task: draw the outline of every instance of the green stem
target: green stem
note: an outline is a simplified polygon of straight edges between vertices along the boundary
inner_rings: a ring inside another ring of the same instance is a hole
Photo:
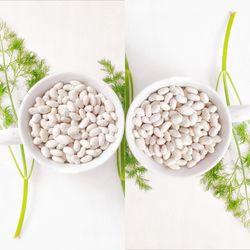
[[[237,151],[240,161],[242,171],[243,181],[244,179],[244,184],[245,194],[247,198],[248,196],[248,191],[247,186],[245,182],[246,178],[246,174],[245,172],[244,165],[240,149],[239,144],[238,142],[236,133],[234,127],[233,129],[233,135],[236,146]],[[250,214],[250,205],[248,199],[246,199],[247,203],[247,205],[249,216]]]
[[[128,78],[127,80],[128,82],[128,90],[129,88],[128,95],[129,93],[128,97],[129,103],[130,105],[134,97],[134,93],[133,82],[132,76],[129,66],[126,54],[125,56],[125,70],[127,74]]]
[[[240,104],[242,104],[242,102],[238,92],[234,83],[229,73],[227,71],[226,74],[227,78],[228,76],[229,82],[230,82],[233,89]]]
[[[228,47],[231,30],[234,19],[236,12],[232,12],[229,19],[227,27],[225,36],[223,49],[222,64],[223,79],[224,91],[225,95],[226,103],[229,107],[230,104],[229,91],[228,92],[227,80],[225,72],[227,71],[227,59]]]
[[[20,144],[20,149],[22,158],[23,166],[23,173],[26,179],[27,176],[27,166],[25,154],[24,148],[23,144]]]
[[[18,171],[22,178],[25,178],[17,161],[13,151],[11,147],[11,146],[8,145],[8,148],[13,160]]]
[[[6,67],[6,62],[4,50],[3,43],[3,41],[0,35],[0,40],[2,56],[4,69],[4,73],[7,89],[7,93],[9,97],[11,104],[15,120],[16,122],[18,118],[17,113],[15,109],[14,103],[13,100],[11,93],[10,85],[9,84],[7,72]]]
[[[121,163],[121,159],[120,155],[121,157],[120,147],[119,147],[116,154],[117,167],[118,173],[118,175],[121,179],[121,168],[120,170]]]
[[[218,76],[217,78],[216,85],[216,91],[218,91],[220,80],[221,76],[223,73],[223,71],[221,71]]]
[[[120,179],[121,184],[123,193],[125,196],[125,177],[123,173],[124,164],[123,160],[124,156],[124,151],[123,142],[124,138],[123,138],[120,146],[117,151],[116,155],[117,165],[118,175]]]
[[[228,46],[231,30],[232,26],[236,13],[237,12],[231,12],[227,27],[225,36],[223,49],[222,66],[222,71],[226,71],[227,67],[227,58]]]
[[[34,164],[35,164],[35,160],[33,158],[32,163],[29,174],[27,178],[29,180],[33,172]]]
[[[19,237],[20,235],[23,224],[25,214],[26,210],[28,193],[28,179],[30,176],[28,178],[27,167],[26,159],[25,154],[24,147],[21,143],[20,145],[20,149],[22,158],[23,168],[23,174],[15,158],[12,150],[10,150],[10,152],[17,168],[23,179],[23,194],[22,205],[18,223],[14,238],[15,237]],[[3,64],[4,68],[4,73],[7,89],[7,94],[8,94],[12,109],[14,115],[15,121],[17,124],[18,118],[17,114],[13,100],[12,93],[10,86],[7,72],[7,68],[3,43],[1,36],[0,37],[0,43],[2,55]],[[33,166],[30,173],[31,175],[33,168]]]
[[[125,85],[124,102],[123,106],[125,115],[125,119],[126,121],[126,116],[130,105],[133,99],[133,94],[134,94],[132,77],[130,72],[128,63],[126,54],[125,57]],[[120,178],[123,191],[123,192],[125,196],[125,185],[126,165],[126,157],[127,143],[125,135],[124,135],[120,146],[117,153],[118,164],[118,173],[120,174]]]
[[[230,100],[228,88],[227,83],[226,75],[224,73],[223,76],[223,82],[224,90],[225,98],[227,106],[230,106]]]
[[[21,232],[25,215],[27,203],[28,195],[28,181],[30,177],[33,170],[34,162],[32,162],[32,165],[31,170],[29,176],[27,174],[27,166],[26,159],[25,155],[24,148],[23,144],[20,144],[20,149],[22,158],[23,166],[23,176],[24,174],[23,182],[24,180],[23,189],[23,196],[21,209],[18,223],[16,231],[14,236],[15,238],[19,237]]]
[[[128,85],[129,91],[129,106],[131,104],[134,98],[134,91],[133,84],[132,75],[130,71],[129,72],[129,87]]]
[[[126,164],[125,160],[126,152],[126,139],[124,134],[123,137],[121,144],[119,148],[120,152],[120,176],[121,184],[124,195],[125,195],[125,170]]]
[[[28,196],[28,181],[29,180],[25,179],[23,181],[23,196],[21,210],[18,223],[14,237],[16,238],[19,237],[22,229],[23,224],[26,211],[27,202]]]
[[[16,84],[17,79],[20,75],[19,76],[19,72],[21,72],[21,67],[18,72],[14,75],[12,86],[11,91],[10,89],[11,93],[12,93],[15,87],[15,82]]]
[[[229,178],[226,183],[227,185],[230,181],[231,183],[231,181],[235,176],[237,170],[237,166],[238,165],[234,164],[234,169],[232,173],[230,178]]]
[[[224,91],[225,95],[226,103],[229,107],[230,105],[230,101],[228,88],[227,81],[227,77],[235,93],[240,104],[241,104],[241,100],[237,90],[234,84],[232,79],[227,71],[227,57],[229,40],[232,26],[235,16],[236,12],[232,12],[230,16],[228,24],[224,41],[223,53],[222,60],[222,70],[218,78],[216,86],[216,90],[218,90],[219,81],[222,73],[223,79]],[[242,172],[243,181],[239,186],[244,185],[245,195],[246,197],[247,207],[249,215],[250,215],[250,206],[248,198],[248,191],[247,186],[245,180],[246,180],[246,176],[243,159],[241,153],[239,144],[236,133],[235,128],[233,128],[232,133],[233,133],[233,137],[235,142],[238,156],[240,161],[240,165]],[[236,168],[235,169],[233,173],[233,176],[235,176]]]
[[[118,175],[119,175],[122,188],[124,194],[125,196],[125,185],[126,165],[126,157],[127,143],[125,135],[124,135],[120,146],[117,151],[116,160],[117,158],[117,163]],[[126,121],[126,115],[128,111],[130,105],[133,99],[134,92],[133,88],[133,84],[132,77],[130,72],[128,63],[126,54],[125,57],[125,83],[124,101],[123,106],[125,118]]]

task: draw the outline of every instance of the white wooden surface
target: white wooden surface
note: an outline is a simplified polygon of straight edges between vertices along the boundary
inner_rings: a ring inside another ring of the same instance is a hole
[[[12,239],[16,225],[21,204],[22,182],[5,147],[0,147],[0,249],[8,250],[57,249],[66,250],[71,249],[78,250],[82,249],[93,250],[119,250],[124,249],[124,200],[116,170],[115,157],[96,170],[80,175],[63,175],[37,165],[30,182],[30,191],[26,218],[21,239],[17,240]],[[51,72],[69,71],[86,73],[101,79],[102,75],[97,61],[105,57],[111,59],[113,63],[117,65],[118,69],[123,69],[124,53],[124,7],[122,2],[84,1],[53,1],[22,2],[0,1],[0,17],[8,23],[19,35],[25,39],[28,49],[34,50],[41,57],[46,59],[51,68]]]
[[[188,0],[126,0],[126,49],[137,93],[146,86],[154,81],[173,76],[186,76],[214,87],[221,64],[221,57],[224,35],[229,15],[229,11],[234,10],[238,11],[232,31],[228,57],[228,68],[234,80],[245,103],[249,103],[250,79],[249,71],[250,67],[250,19],[249,14],[250,2],[242,0],[235,1],[221,0]],[[250,249],[250,233],[230,213],[226,212],[224,203],[203,190],[199,178],[181,179],[171,177],[167,178],[151,171],[147,176],[154,190],[144,193],[137,190],[133,182],[127,180],[126,219],[126,243],[128,249]]]

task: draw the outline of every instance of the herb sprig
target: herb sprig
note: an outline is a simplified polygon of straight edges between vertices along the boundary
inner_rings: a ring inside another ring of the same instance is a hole
[[[233,133],[233,145],[236,150],[236,155],[235,159],[230,158],[229,162],[225,157],[212,169],[205,174],[201,180],[207,190],[211,190],[215,196],[222,199],[226,202],[227,210],[233,213],[235,217],[239,218],[243,223],[245,227],[250,228],[250,187],[250,142],[249,125],[248,121],[237,124],[233,124],[232,135]],[[229,107],[230,105],[229,87],[232,87],[232,89],[235,94],[239,104],[243,104],[241,100],[235,85],[230,75],[227,70],[227,59],[228,45],[232,26],[236,12],[232,12],[229,19],[225,36],[224,43],[222,61],[222,69],[218,76],[216,87],[217,92],[222,79],[222,81],[226,103]]]
[[[18,120],[17,108],[20,103],[13,101],[18,98],[13,97],[16,93],[18,86],[20,86],[28,91],[33,85],[47,74],[49,69],[44,60],[39,59],[37,55],[33,52],[26,50],[23,39],[19,38],[15,32],[8,27],[6,23],[0,20],[0,128],[4,129],[12,126],[16,128]],[[19,237],[22,229],[25,215],[28,196],[28,186],[30,177],[31,177],[34,165],[34,161],[33,159],[30,168],[28,168],[24,147],[21,143],[19,147],[22,160],[22,163],[19,163],[15,154],[11,146],[9,144],[8,148],[12,158],[19,173],[23,180],[23,196],[21,209],[18,223],[14,237]],[[7,98],[8,105],[4,104]]]
[[[129,68],[127,57],[125,57],[125,78],[124,73],[120,71],[116,71],[110,60],[103,59],[99,61],[100,65],[102,66],[102,70],[107,74],[103,79],[106,83],[110,84],[120,99],[123,106],[124,112],[126,117],[127,112],[132,101],[134,96],[134,91],[133,84],[132,75]],[[142,166],[138,162],[132,154],[128,146],[125,135],[124,134],[121,144],[116,153],[118,174],[120,179],[123,192],[125,195],[125,174],[129,178],[133,178],[140,189],[147,191],[147,190],[151,189],[147,179],[145,179],[144,175],[147,170]]]

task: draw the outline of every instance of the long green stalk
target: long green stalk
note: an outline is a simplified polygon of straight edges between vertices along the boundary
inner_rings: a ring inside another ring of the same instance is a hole
[[[27,165],[24,148],[23,144],[20,144],[20,150],[22,158],[23,168],[23,173],[21,170],[14,155],[12,148],[9,145],[9,150],[11,155],[18,170],[23,180],[23,195],[21,209],[20,213],[17,227],[14,236],[15,238],[19,237],[22,229],[23,224],[26,211],[28,196],[28,181],[29,179],[27,173]],[[9,83],[8,72],[8,66],[6,63],[5,53],[3,44],[3,40],[1,36],[0,37],[0,41],[2,58],[3,64],[5,81],[7,89],[7,94],[9,98],[11,106],[14,116],[15,124],[17,125],[18,118],[15,106],[13,100],[11,88]]]
[[[227,83],[227,77],[225,73],[227,70],[227,61],[228,47],[231,30],[232,26],[236,13],[237,12],[232,12],[230,15],[229,21],[227,26],[226,33],[224,41],[223,51],[222,62],[222,68],[223,76],[222,74],[223,79],[224,91],[226,102],[226,103],[229,107],[230,103],[230,100]]]
[[[243,180],[242,184],[244,185],[244,188],[246,200],[249,216],[250,214],[250,207],[248,195],[248,189],[246,184],[245,181],[247,179],[245,171],[244,166],[242,155],[240,149],[239,143],[237,138],[237,134],[235,130],[235,128],[233,128],[233,136],[236,146],[237,151],[240,161],[241,171],[242,169]]]
[[[37,83],[37,82],[48,74],[49,69],[44,60],[39,58],[34,52],[30,51],[25,48],[24,40],[17,35],[4,21],[0,20],[0,52],[1,56],[0,69],[2,73],[0,77],[0,116],[1,120],[0,129],[4,129],[18,125],[18,113],[15,107],[14,98],[12,94],[20,81],[24,82],[26,84],[22,88],[26,87],[28,90]],[[22,163],[18,162],[11,146],[8,145],[9,152],[21,177],[23,180],[23,195],[21,209],[18,223],[15,234],[15,237],[19,237],[21,233],[22,228],[26,211],[28,195],[28,182],[32,173],[34,165],[34,161],[32,161],[31,168],[28,168],[25,153],[24,147],[21,143],[19,147]],[[8,104],[2,103],[4,96],[9,102]]]
[[[24,220],[27,204],[28,194],[28,179],[24,179],[23,184],[23,197],[22,201],[21,210],[18,223],[14,237],[16,238],[19,237],[21,232]]]
[[[28,181],[29,179],[27,171],[27,166],[25,154],[24,147],[22,143],[20,146],[21,156],[22,156],[23,168],[23,176],[24,174],[23,183],[23,197],[22,201],[21,210],[20,212],[18,224],[16,230],[14,237],[16,238],[19,237],[22,229],[23,224],[26,211],[28,196]]]
[[[118,175],[119,175],[122,188],[124,194],[125,196],[125,188],[126,168],[126,164],[127,166],[126,159],[126,151],[128,147],[125,134],[124,133],[123,138],[121,144],[117,151],[117,161]],[[125,55],[125,81],[124,85],[125,85],[123,100],[123,107],[125,118],[125,123],[126,121],[126,116],[130,105],[133,99],[134,92],[133,87],[132,77],[129,68],[127,58]]]
[[[250,202],[249,191],[248,189],[250,185],[249,175],[250,157],[250,150],[249,122],[242,122],[238,124],[233,124],[232,132],[237,154],[236,161],[233,160],[229,162],[224,160],[220,161],[217,165],[203,176],[202,183],[206,185],[206,188],[212,190],[216,197],[223,198],[226,202],[227,206],[227,210],[232,212],[236,218],[240,218],[246,227],[250,228]],[[230,85],[240,105],[242,102],[236,87],[230,75],[227,70],[227,63],[228,49],[231,31],[231,30],[236,13],[232,12],[230,15],[225,35],[222,59],[222,69],[218,76],[216,84],[216,91],[218,91],[221,78],[222,79],[224,94],[227,106],[231,105],[229,93]],[[242,144],[248,147],[248,151],[245,146],[243,151],[240,145]]]
[[[125,55],[125,83],[124,99],[123,106],[125,118],[125,123],[126,121],[126,116],[130,105],[133,99],[133,86],[132,77],[129,68],[127,58]],[[117,163],[118,169],[119,174],[120,172],[120,177],[122,188],[122,189],[125,196],[125,189],[126,161],[126,155],[127,143],[125,133],[124,135],[121,144],[117,152],[117,158],[119,159]]]
[[[231,32],[232,25],[236,14],[236,12],[231,12],[227,27],[225,36],[224,41],[223,51],[222,62],[222,71],[226,71],[227,69],[227,62],[228,48],[229,40]]]
[[[227,105],[230,106],[230,101],[228,87],[227,82],[228,78],[238,99],[240,104],[241,104],[241,100],[239,96],[238,92],[232,80],[232,79],[227,71],[227,63],[228,47],[231,31],[231,30],[236,13],[237,12],[231,12],[226,31],[226,35],[225,35],[223,51],[222,62],[223,81],[224,87],[224,91],[226,102]],[[239,145],[238,139],[237,138],[237,134],[235,130],[235,128],[234,127],[232,132],[236,147],[238,156],[240,160],[240,165],[242,170],[243,182],[245,193],[247,206],[249,214],[250,214],[250,206],[248,196],[248,190],[245,181],[247,177],[245,172],[243,160]]]
[[[13,151],[11,146],[8,145],[8,148],[13,160],[18,171],[22,178],[24,178],[24,176],[18,163]]]

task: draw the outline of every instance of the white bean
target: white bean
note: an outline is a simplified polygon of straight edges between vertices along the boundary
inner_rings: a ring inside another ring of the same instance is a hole
[[[52,156],[52,160],[59,163],[64,163],[64,159],[61,157],[56,156]]]
[[[193,108],[191,108],[191,107],[187,105],[183,105],[182,107],[181,105],[180,112],[182,115],[188,115],[186,116],[192,115],[193,111],[194,112]]]
[[[87,156],[82,157],[80,161],[80,162],[85,163],[86,163],[92,160],[93,158],[93,157],[89,155],[85,155]]]
[[[183,118],[182,115],[181,115],[177,112],[170,117],[172,118],[170,118],[172,123],[175,124],[180,124],[181,123]]]
[[[77,154],[78,157],[81,158],[85,155],[86,151],[87,150],[83,147],[82,146]]]
[[[109,141],[107,142],[112,143],[115,139],[115,137],[111,134],[106,134],[105,137],[106,141]]]
[[[42,153],[44,157],[49,158],[50,156],[50,150],[45,146],[44,145],[41,149],[41,153]]]
[[[169,167],[170,166],[176,163],[176,159],[174,158],[169,158],[166,162],[165,160],[165,165]]]
[[[178,96],[177,94],[175,98],[178,103],[185,104],[187,101],[187,97],[184,96],[179,94]]]
[[[107,100],[106,100],[104,104],[105,104],[105,107],[108,112],[112,112],[116,110],[115,109],[114,105],[111,101]]]
[[[81,116],[79,114],[72,112],[73,113],[69,113],[69,115],[72,120],[79,121],[81,120]]]
[[[57,149],[51,149],[50,152],[51,155],[61,157],[64,155],[62,151]]]
[[[80,163],[80,159],[77,155],[73,155],[72,157],[71,155],[71,161],[75,164],[79,164]]]
[[[67,155],[71,156],[74,155],[74,150],[70,147],[64,147],[63,150],[63,152]]]
[[[197,101],[199,102],[195,102],[192,106],[193,109],[197,111],[198,110],[202,110],[204,108],[205,104],[203,102]]]
[[[47,130],[43,129],[41,129],[39,134],[42,141],[43,143],[44,141],[44,143],[48,141],[48,139],[49,135]]]
[[[175,98],[172,98],[169,103],[169,105],[171,110],[175,110],[177,105],[177,102]]]
[[[58,135],[55,139],[57,142],[63,145],[66,145],[72,142],[72,140],[69,136],[65,135]]]
[[[140,117],[133,117],[133,123],[135,126],[140,127],[142,124],[142,119],[141,121]]]
[[[51,110],[51,108],[49,106],[45,105],[40,105],[42,106],[38,106],[37,109],[40,114],[48,114]]]
[[[159,88],[158,93],[160,95],[165,95],[170,91],[168,87],[165,87],[160,89]]]
[[[29,113],[32,115],[34,115],[38,113],[38,111],[39,113],[38,108],[34,107],[30,107],[32,108],[29,108]]]
[[[168,103],[164,101],[165,102],[160,102],[160,107],[163,111],[167,111],[170,110],[170,107]],[[150,114],[151,115],[146,115],[149,117],[152,115]],[[148,106],[152,107],[149,105],[148,105]]]
[[[155,102],[157,103],[153,103],[151,106],[151,110],[152,114],[154,114],[160,112],[160,106],[159,102]]]
[[[198,94],[198,90],[194,88],[190,87],[186,87],[185,90],[190,93],[193,94]]]
[[[47,102],[46,100],[46,105],[50,106],[51,108],[55,108],[59,106],[58,101],[52,100],[48,100]]]
[[[165,133],[171,126],[173,124],[170,122],[167,122],[163,123],[161,128],[161,132]]]
[[[97,128],[93,128],[89,133],[90,138],[91,137],[95,137],[96,136],[100,133],[101,133],[101,129],[99,127],[95,127]]]
[[[209,102],[209,98],[207,94],[203,92],[201,92],[200,95],[200,99],[204,104],[205,102],[205,104]]]
[[[209,131],[209,136],[213,137],[217,135],[219,131],[218,130],[216,127],[212,127]]]
[[[179,133],[180,132],[174,129],[170,129],[169,132],[170,135],[176,138],[182,137],[181,136],[181,134]]]
[[[208,145],[212,143],[213,140],[210,138],[212,137],[204,136],[200,138],[199,141],[200,143],[204,145]]]
[[[159,113],[157,113],[153,115],[150,117],[150,122],[153,123],[157,121],[161,118],[161,114]]]
[[[187,168],[193,168],[196,164],[196,162],[192,160],[187,163]]]
[[[41,118],[41,115],[38,113],[37,113],[33,115],[31,120],[33,123],[37,123],[40,122]]]

